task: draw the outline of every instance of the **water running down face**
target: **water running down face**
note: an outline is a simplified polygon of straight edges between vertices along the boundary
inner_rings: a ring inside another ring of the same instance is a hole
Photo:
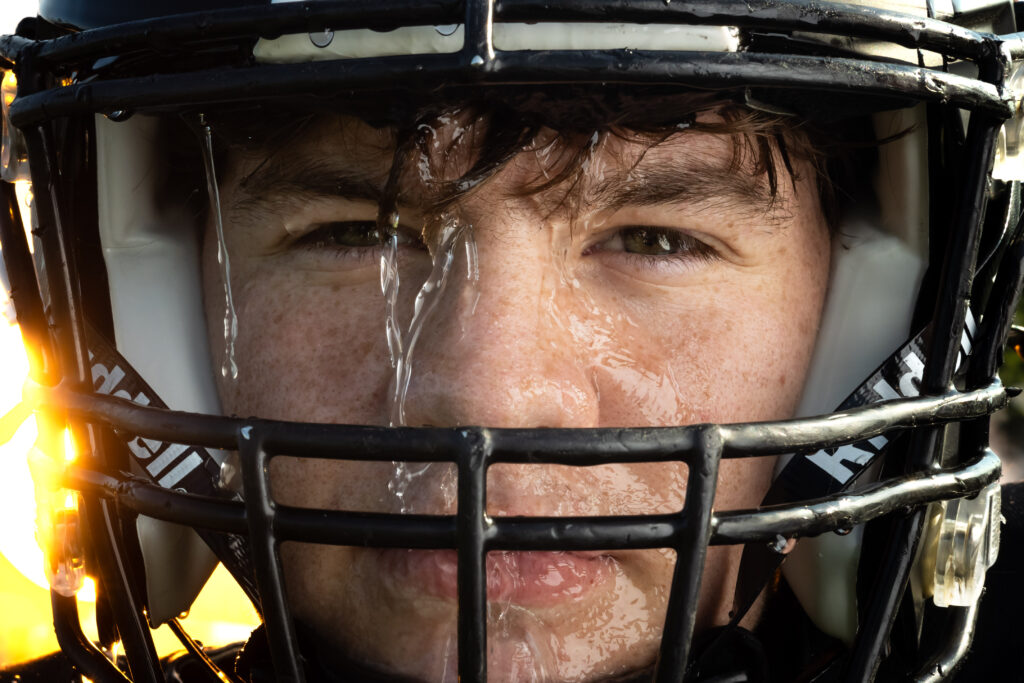
[[[287,420],[420,426],[563,427],[648,426],[790,418],[799,398],[818,327],[829,270],[830,239],[809,167],[795,161],[795,181],[781,181],[773,203],[765,180],[748,157],[734,167],[734,138],[684,129],[652,147],[646,137],[594,137],[576,185],[523,193],[557,166],[558,138],[548,130],[474,191],[436,212],[433,191],[471,166],[479,127],[458,116],[439,121],[400,178],[397,231],[389,249],[376,228],[378,205],[394,154],[394,134],[351,118],[323,117],[274,154],[231,154],[220,188],[238,334],[233,346],[238,378],[220,378],[224,412]],[[491,680],[588,680],[645,667],[656,654],[674,559],[671,551],[609,551],[590,553],[491,553],[488,564],[488,669]],[[377,669],[427,680],[455,680],[455,557],[451,551],[411,551],[284,544],[288,594],[296,616],[348,656]],[[488,512],[491,516],[646,514],[680,510],[687,476],[683,465],[645,464],[586,468],[496,465],[488,475]],[[280,504],[350,510],[452,514],[456,476],[449,467],[277,459],[272,493]],[[698,628],[726,621],[740,548],[711,548],[698,613]],[[722,462],[716,509],[756,506],[769,482],[771,463],[755,459]],[[223,365],[224,270],[217,262],[217,231],[207,230],[204,258],[207,309],[217,366]]]

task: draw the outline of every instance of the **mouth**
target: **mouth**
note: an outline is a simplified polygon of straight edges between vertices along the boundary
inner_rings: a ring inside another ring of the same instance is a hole
[[[597,587],[613,579],[615,560],[606,552],[532,552],[493,552],[488,554],[486,562],[487,596],[489,601],[531,607],[547,607],[581,599]],[[383,549],[379,551],[379,566],[384,576],[399,589],[453,600],[457,598],[457,556],[454,550]]]

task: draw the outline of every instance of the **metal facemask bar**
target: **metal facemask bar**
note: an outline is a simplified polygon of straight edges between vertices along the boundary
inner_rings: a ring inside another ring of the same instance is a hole
[[[240,450],[245,503],[173,492],[140,478],[122,478],[82,467],[67,471],[69,485],[97,498],[115,501],[126,511],[226,533],[249,534],[271,650],[279,680],[304,681],[277,550],[283,541],[400,548],[446,548],[458,550],[459,644],[460,679],[486,681],[486,552],[493,550],[573,550],[673,548],[677,555],[656,681],[683,681],[707,545],[776,541],[777,536],[798,537],[856,525],[909,506],[970,494],[999,479],[999,458],[986,452],[963,467],[930,476],[921,473],[875,485],[859,493],[757,511],[711,512],[720,458],[758,457],[837,446],[899,429],[980,418],[1005,404],[1006,392],[997,382],[978,390],[857,408],[838,418],[823,417],[774,423],[635,429],[528,430],[471,428],[430,429],[359,427],[232,419],[144,408],[121,399],[39,387],[41,402],[60,406],[77,419],[160,440],[179,441],[187,433],[192,443]],[[641,516],[493,518],[486,517],[486,468],[498,463],[584,466],[610,463],[685,462],[689,472],[684,509],[678,513]],[[269,494],[269,460],[280,455],[337,460],[389,460],[398,451],[410,462],[451,462],[457,465],[459,515],[445,516],[360,513],[287,507],[274,503]]]
[[[904,507],[972,494],[998,478],[998,460],[984,451],[986,416],[1006,403],[1006,392],[992,378],[1004,335],[1007,300],[987,311],[965,392],[950,388],[970,293],[986,198],[987,171],[1000,125],[1013,113],[1001,90],[1007,64],[998,39],[930,20],[909,19],[893,13],[852,7],[840,13],[799,2],[774,4],[771,19],[750,11],[746,2],[639,2],[615,9],[623,21],[713,25],[844,33],[932,50],[979,65],[980,82],[932,70],[878,62],[747,53],[562,52],[504,53],[493,48],[491,27],[497,19],[591,21],[608,18],[602,2],[462,2],[378,7],[291,5],[170,17],[37,42],[17,37],[0,38],[0,63],[14,66],[20,85],[10,120],[24,131],[32,167],[49,295],[47,316],[37,295],[39,288],[10,186],[4,185],[10,212],[0,213],[0,239],[21,326],[50,362],[33,366],[40,411],[58,424],[70,417],[88,458],[66,472],[68,485],[81,489],[100,587],[109,594],[117,634],[123,639],[132,680],[160,681],[162,676],[132,582],[129,552],[118,526],[120,516],[141,514],[215,531],[249,535],[275,667],[280,680],[304,680],[277,552],[283,541],[399,547],[458,549],[459,672],[464,681],[486,679],[486,552],[492,550],[675,548],[677,559],[656,680],[683,681],[707,544],[763,542],[850,527]],[[679,83],[703,87],[772,86],[867,92],[957,106],[972,112],[967,135],[973,183],[964,187],[945,254],[920,397],[851,410],[841,416],[759,424],[606,430],[389,429],[241,420],[146,408],[92,392],[74,229],[57,196],[55,130],[61,118],[115,111],[156,111],[253,98],[253,91],[287,94],[380,83],[409,84],[425,79],[450,83],[567,82]],[[143,53],[177,41],[238,42],[232,36],[395,25],[395,15],[418,25],[465,22],[466,46],[457,54],[252,67],[78,82],[50,89],[52,79],[109,54]],[[689,471],[685,507],[679,514],[631,517],[490,519],[485,516],[487,467],[498,462],[573,465],[684,461]],[[760,457],[840,446],[899,429],[925,426],[913,433],[907,477],[812,503],[758,511],[712,512],[719,458]],[[277,505],[269,498],[268,461],[279,455],[345,460],[393,460],[398,450],[410,461],[453,462],[457,465],[459,516],[443,517],[306,510]],[[182,494],[122,474],[126,468],[102,447],[101,427],[168,442],[241,451],[245,504]],[[871,681],[907,578],[923,512],[919,510],[901,521],[887,557],[885,590],[870,607],[848,679]],[[55,622],[61,646],[94,681],[125,678],[81,633],[73,600],[54,596]],[[981,426],[961,441],[961,463],[934,475],[943,424],[974,420]]]
[[[882,62],[787,54],[740,52],[662,52],[638,50],[578,51],[572,50],[496,51],[491,38],[495,21],[599,22],[608,20],[609,8],[602,2],[520,0],[422,3],[404,0],[383,6],[351,6],[344,3],[294,3],[182,15],[122,24],[36,42],[10,35],[0,41],[0,55],[10,63],[27,58],[36,74],[52,70],[70,73],[72,63],[91,70],[97,59],[118,55],[159,53],[163,46],[197,44],[209,49],[212,60],[227,53],[242,70],[215,69],[81,82],[54,89],[24,81],[10,114],[15,125],[22,128],[56,117],[91,112],[155,111],[243,101],[299,95],[337,93],[337,88],[414,87],[419,84],[582,83],[687,84],[702,88],[781,87],[850,92],[955,105],[1004,119],[1011,115],[999,81],[971,79],[936,70]],[[772,2],[770,12],[752,11],[747,2],[665,2],[647,0],[613,7],[618,22],[737,27],[741,30],[802,31],[858,37],[937,52],[954,61],[1001,62],[1000,39],[939,21],[865,7],[823,7],[810,2]],[[465,22],[464,49],[450,54],[412,55],[310,63],[252,65],[236,49],[257,37],[361,28],[388,29],[401,26],[458,24]]]

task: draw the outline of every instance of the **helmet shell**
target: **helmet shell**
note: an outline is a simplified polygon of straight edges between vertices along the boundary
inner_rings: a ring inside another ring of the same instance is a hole
[[[40,0],[39,16],[52,23],[84,30],[127,22],[193,12],[237,8],[249,6],[264,6],[270,4],[269,0],[148,0],[142,3],[135,0]]]

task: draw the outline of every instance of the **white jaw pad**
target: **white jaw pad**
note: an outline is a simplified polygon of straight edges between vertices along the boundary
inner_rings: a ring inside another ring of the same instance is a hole
[[[117,349],[172,409],[219,414],[219,404],[213,384],[202,304],[197,228],[182,209],[159,200],[160,186],[165,176],[157,143],[158,127],[155,119],[139,115],[118,124],[96,116],[99,228],[108,278]],[[190,529],[139,516],[137,526],[146,569],[150,623],[159,624],[187,610],[218,562],[204,542]]]
[[[902,240],[862,223],[843,226],[833,243],[833,262],[830,287],[817,344],[799,414],[803,416],[831,412],[866,377],[905,341],[912,332],[908,329],[923,269],[922,261]],[[784,575],[807,614],[826,633],[850,644],[857,630],[856,581],[863,529],[857,526],[849,535],[826,534],[801,540],[783,566]]]
[[[700,51],[735,52],[739,46],[739,33],[731,27],[677,26],[670,25],[607,23],[496,23],[493,27],[493,40],[495,48],[506,51],[641,49],[659,51]],[[367,58],[406,55],[451,54],[463,49],[465,31],[459,26],[426,26],[404,27],[385,32],[363,29],[310,34],[294,34],[271,40],[261,39],[254,49],[254,57],[261,63],[295,63],[326,60]]]
[[[506,51],[583,50],[623,50],[736,52],[740,49],[739,32],[735,27],[682,25],[567,22],[512,23],[496,22],[493,26],[493,44],[496,49]],[[256,61],[269,63],[287,63],[409,55],[450,54],[463,49],[464,29],[460,26],[406,26],[388,32],[363,29],[285,36],[271,40],[260,39],[254,50]],[[977,31],[998,33],[1009,25],[1013,6],[1006,0],[847,0],[847,4],[883,9],[920,17],[929,17],[964,25]],[[941,55],[878,41],[798,31],[793,36],[866,55],[898,60],[909,64],[936,67],[945,63]],[[273,0],[273,5],[302,0]]]
[[[797,415],[806,416],[830,413],[914,332],[909,326],[924,269],[928,225],[927,130],[924,106],[875,115],[873,125],[879,139],[896,138],[878,148],[878,169],[873,181],[878,207],[878,226],[854,219],[841,226],[833,241],[831,279],[814,355]],[[784,574],[808,615],[826,633],[851,643],[857,628],[856,580],[863,531],[859,526],[846,536],[827,534],[801,540],[783,566]],[[861,479],[869,482],[876,476],[869,471]],[[778,472],[788,459],[780,458]]]

